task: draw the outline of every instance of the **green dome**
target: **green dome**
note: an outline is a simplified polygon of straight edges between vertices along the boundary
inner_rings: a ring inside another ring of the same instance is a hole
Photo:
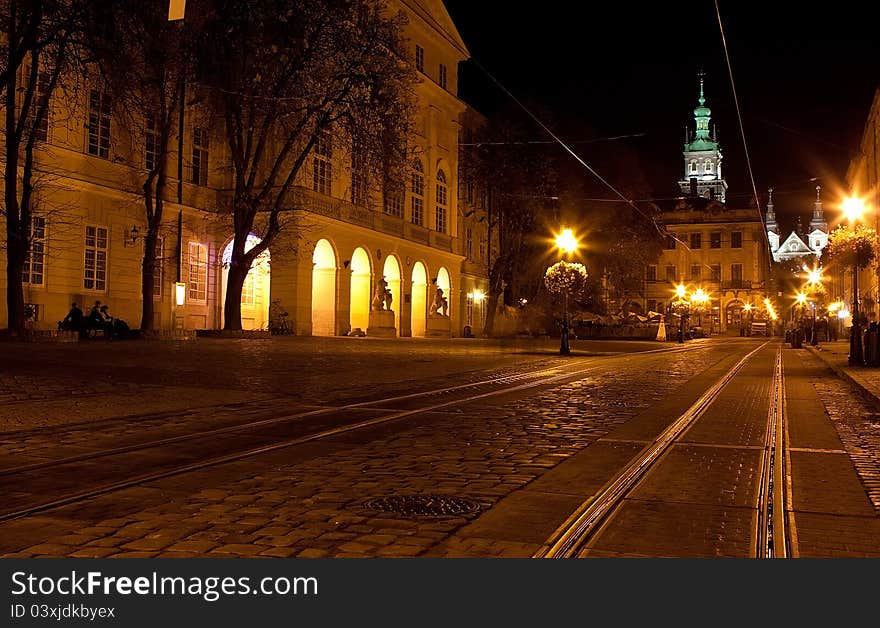
[[[705,117],[707,118],[711,116],[711,109],[705,106],[701,105],[694,109],[694,115],[696,118]]]

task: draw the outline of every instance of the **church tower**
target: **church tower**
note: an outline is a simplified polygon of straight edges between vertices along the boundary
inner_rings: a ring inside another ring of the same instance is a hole
[[[817,256],[820,256],[828,241],[828,226],[824,216],[824,212],[821,199],[821,186],[816,185],[816,200],[814,204],[813,214],[810,222],[809,233],[807,235],[809,248],[815,252]]]
[[[679,182],[682,193],[686,195],[693,194],[725,202],[727,183],[722,177],[721,170],[722,154],[714,133],[710,134],[709,124],[712,110],[705,106],[704,85],[704,74],[700,72],[700,94],[697,106],[694,110],[695,130],[692,141],[686,134],[684,149],[685,170],[683,179]]]
[[[776,254],[779,249],[780,242],[779,229],[776,221],[772,194],[774,189],[770,188],[769,191],[769,196],[767,205],[766,224],[768,239],[773,257],[776,258]]]

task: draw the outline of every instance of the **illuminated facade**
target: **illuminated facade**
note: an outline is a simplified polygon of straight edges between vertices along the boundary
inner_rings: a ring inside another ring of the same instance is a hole
[[[293,209],[302,215],[300,232],[280,238],[252,268],[242,294],[242,324],[245,329],[267,329],[271,305],[288,313],[290,325],[299,335],[340,335],[368,327],[371,298],[380,279],[386,280],[394,313],[394,336],[426,336],[431,302],[439,286],[449,305],[449,333],[460,336],[485,283],[475,259],[481,240],[460,221],[458,140],[464,104],[457,96],[457,68],[469,54],[441,0],[393,0],[388,10],[406,12],[405,36],[419,77],[410,169],[405,194],[395,198],[352,181],[349,150],[329,138],[317,146],[297,179]],[[28,325],[37,329],[54,329],[74,301],[87,310],[96,299],[109,304],[111,313],[138,327],[141,314],[141,271],[144,225],[140,181],[151,157],[149,137],[133,138],[116,119],[109,96],[96,81],[85,89],[76,108],[60,93],[54,96],[46,137],[37,151],[38,171],[52,174],[37,193],[32,251],[25,270],[24,299],[33,315]],[[154,294],[156,328],[211,329],[221,328],[232,229],[216,216],[231,177],[223,137],[201,124],[196,104],[185,111],[181,170],[175,145],[172,149],[170,175]],[[184,304],[176,305],[175,284],[184,283]],[[5,298],[0,306],[0,326],[7,326]],[[470,250],[467,233],[477,242]],[[0,278],[0,290],[5,291],[5,276]]]

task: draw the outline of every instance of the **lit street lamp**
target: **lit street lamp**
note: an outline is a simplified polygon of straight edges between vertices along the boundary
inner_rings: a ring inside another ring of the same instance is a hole
[[[860,248],[857,241],[855,247],[855,257],[853,267],[852,323],[850,333],[850,342],[849,365],[862,365],[864,361],[861,333],[861,326],[859,306],[859,291],[858,278],[860,262]],[[854,234],[856,224],[862,217],[866,209],[863,200],[855,197],[849,197],[843,201],[843,211]]]
[[[570,266],[579,266],[579,269],[568,268],[567,258],[579,249],[579,241],[573,233],[572,229],[564,229],[556,236],[555,241],[556,246],[567,259],[562,261],[566,266],[561,267],[560,271],[566,275],[581,271],[586,272],[580,264]],[[568,318],[568,305],[569,291],[574,280],[572,277],[565,276],[560,288],[563,294],[563,315],[561,328],[560,351],[560,355],[570,355],[570,326]]]
[[[671,305],[677,312],[679,316],[679,327],[678,342],[683,343],[686,337],[685,328],[686,322],[689,320],[692,308],[696,312],[700,313],[700,323],[702,326],[702,313],[707,304],[710,300],[710,295],[700,288],[689,295],[687,289],[684,284],[678,284],[675,289],[676,298]]]

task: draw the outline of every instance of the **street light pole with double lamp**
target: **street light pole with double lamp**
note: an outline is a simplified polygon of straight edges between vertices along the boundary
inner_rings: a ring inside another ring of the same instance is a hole
[[[567,261],[571,254],[577,251],[579,247],[579,243],[577,239],[574,235],[572,229],[563,229],[561,233],[556,237],[555,242],[557,247],[565,256],[565,261]],[[563,317],[561,330],[560,351],[560,355],[570,355],[570,341],[569,337],[570,327],[568,319],[568,286],[563,290]]]
[[[853,275],[852,322],[850,333],[850,342],[849,365],[860,365],[864,364],[864,358],[861,335],[861,326],[859,300],[859,285],[858,278],[860,262],[860,248],[855,240],[854,252]],[[844,200],[843,207],[844,213],[855,235],[856,223],[862,218],[866,208],[863,200],[855,197],[850,197]]]

